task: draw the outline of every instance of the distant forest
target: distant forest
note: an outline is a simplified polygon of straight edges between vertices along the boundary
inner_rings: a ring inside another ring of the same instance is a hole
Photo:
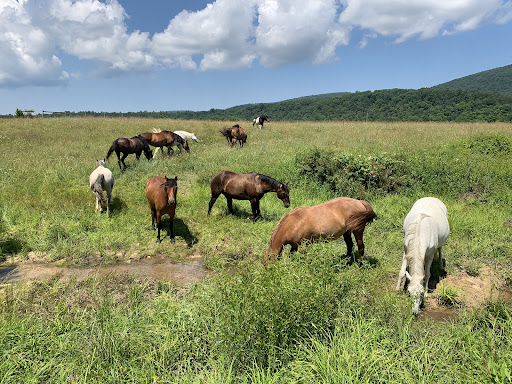
[[[512,65],[501,67],[481,72],[453,80],[433,87],[437,89],[445,89],[476,90],[484,92],[492,92],[504,94],[512,96]]]
[[[211,109],[207,111],[175,111],[114,113],[102,112],[65,112],[66,116],[91,116],[160,118],[205,120],[246,121],[263,114],[267,115],[274,121],[331,121],[335,120],[356,121],[423,121],[486,122],[512,122],[512,96],[495,93],[446,89],[423,88],[418,90],[398,89],[370,91],[343,94],[339,96],[321,95],[288,100],[272,103],[249,104],[225,109]]]
[[[224,109],[211,109],[207,111],[169,111],[151,112],[145,111],[125,113],[84,111],[80,112],[67,112],[52,116],[91,116],[160,118],[208,120],[246,121],[260,115],[267,115],[274,121],[321,121],[332,120],[359,121],[406,121],[503,122],[512,122],[512,64],[457,79],[433,87],[416,90],[410,89],[395,89],[348,93],[341,92],[308,96],[272,103],[247,104]],[[23,116],[23,111],[17,111]],[[13,117],[11,115],[0,117]]]

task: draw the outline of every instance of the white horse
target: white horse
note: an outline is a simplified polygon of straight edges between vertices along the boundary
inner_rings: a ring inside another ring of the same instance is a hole
[[[195,135],[193,134],[195,133],[190,133],[186,131],[174,131],[175,134],[177,134],[185,140],[187,140],[191,139],[199,143],[199,141]]]
[[[399,290],[404,282],[405,277],[409,282],[407,289],[413,299],[412,311],[416,315],[418,314],[423,300],[423,296],[427,294],[430,269],[435,254],[439,255],[439,259],[442,264],[441,248],[445,243],[449,235],[449,226],[446,206],[439,199],[432,197],[426,197],[416,201],[404,221],[403,229],[404,235],[404,249],[402,266],[398,278],[396,289]]]
[[[109,169],[105,167],[105,159],[101,160],[96,160],[96,169],[91,173],[89,181],[90,181],[90,187],[94,194],[96,198],[96,212],[100,208],[103,213],[103,208],[101,203],[106,204],[107,208],[107,215],[110,215],[109,209],[110,205],[112,191],[114,184],[114,177],[112,173]],[[107,194],[107,200],[105,201],[103,194],[104,189]]]

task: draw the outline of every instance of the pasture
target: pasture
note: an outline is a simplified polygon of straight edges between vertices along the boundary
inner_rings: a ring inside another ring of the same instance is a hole
[[[105,275],[80,279],[53,278],[25,284],[4,284],[0,290],[0,346],[4,357],[0,363],[0,382],[88,382],[265,383],[442,382],[453,383],[510,381],[512,377],[512,310],[509,292],[512,278],[512,124],[499,123],[413,123],[283,122],[269,121],[262,130],[248,122],[186,121],[155,119],[56,118],[0,120],[0,257],[4,264],[38,262],[81,268],[150,258],[167,258],[177,262],[200,257],[211,274],[197,284],[182,286],[170,280],[128,275]],[[316,205],[339,195],[366,199],[379,217],[364,230],[365,253],[361,267],[347,259],[344,239],[307,245],[302,252],[290,254],[288,247],[270,269],[262,265],[271,234],[280,218],[295,207]],[[402,260],[404,219],[415,200],[425,196],[436,196],[447,205],[451,233],[443,250],[448,275],[431,294],[422,315],[411,315],[411,297],[394,291]],[[150,161],[129,156],[122,174],[114,156],[107,163],[115,177],[109,216],[95,212],[95,199],[89,187],[89,176],[116,138],[134,136],[154,129],[193,132],[201,143],[189,141],[190,154],[159,156]],[[222,195],[207,217],[211,178],[224,169],[240,173],[259,172],[289,185],[291,207],[285,208],[274,192],[266,194],[260,203],[261,217],[253,224],[250,202],[233,200],[234,215],[230,215]],[[174,226],[176,244],[170,244],[168,216],[163,217],[162,242],[156,244],[144,185],[151,176],[179,177]],[[229,148],[219,130],[237,123],[247,130],[246,146]],[[448,320],[428,315],[429,308],[449,311]],[[475,285],[459,284],[473,279],[484,287],[475,298]]]

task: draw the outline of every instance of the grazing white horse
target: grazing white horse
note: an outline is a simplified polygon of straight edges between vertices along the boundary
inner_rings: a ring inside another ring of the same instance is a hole
[[[427,294],[430,269],[435,254],[437,254],[442,263],[441,250],[449,235],[449,227],[447,209],[443,202],[436,198],[432,197],[426,197],[416,201],[404,221],[403,229],[404,235],[404,249],[402,266],[398,278],[396,289],[399,290],[404,282],[405,277],[409,282],[407,288],[413,300],[412,312],[416,315],[418,314],[423,300],[423,296]]]
[[[90,187],[94,194],[96,198],[96,212],[100,208],[103,213],[103,208],[101,203],[106,204],[107,208],[107,215],[110,215],[109,209],[110,205],[112,191],[114,184],[114,177],[112,173],[109,169],[105,167],[105,159],[101,160],[96,160],[96,169],[91,173],[89,181],[90,181]],[[107,199],[106,202],[102,191],[106,191],[107,195]]]
[[[190,133],[186,131],[174,131],[175,134],[177,134],[185,140],[187,140],[191,139],[199,143],[199,141],[195,135],[194,133]]]

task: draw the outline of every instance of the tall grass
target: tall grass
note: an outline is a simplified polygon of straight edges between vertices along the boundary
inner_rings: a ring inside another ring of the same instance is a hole
[[[172,283],[140,277],[117,276],[66,281],[60,278],[0,287],[0,350],[0,382],[88,382],[264,383],[361,382],[504,382],[511,380],[512,311],[510,303],[492,302],[479,309],[463,311],[449,323],[411,317],[409,297],[392,291],[401,260],[403,218],[418,197],[435,194],[448,206],[451,234],[443,253],[450,274],[461,268],[475,270],[487,263],[505,279],[512,279],[511,138],[511,124],[372,123],[271,123],[262,130],[252,128],[251,123],[238,122],[248,130],[248,143],[242,150],[229,147],[218,130],[233,123],[130,119],[61,118],[0,120],[0,257],[7,262],[30,258],[74,265],[110,263],[160,254],[179,261],[192,254],[200,254],[215,275],[187,289],[173,289]],[[234,201],[235,217],[229,215],[224,197],[219,198],[208,218],[209,184],[212,176],[224,168],[237,172],[256,171],[291,184],[291,207],[317,204],[341,194],[366,198],[379,216],[365,231],[366,252],[362,269],[349,262],[343,241],[307,245],[304,251],[292,255],[286,250],[274,268],[266,269],[260,264],[274,226],[288,210],[274,194],[265,195],[261,203],[262,218],[255,223],[246,219],[252,213],[248,201]],[[94,198],[87,183],[97,158],[103,158],[114,138],[135,136],[153,128],[193,131],[202,143],[191,143],[191,154],[137,162],[132,154],[126,161],[130,168],[122,174],[114,157],[108,163],[116,178],[111,218],[94,212]],[[144,191],[145,180],[154,175],[178,176],[178,205],[175,218],[176,244],[171,246],[168,236],[160,245],[150,227],[150,214]]]

